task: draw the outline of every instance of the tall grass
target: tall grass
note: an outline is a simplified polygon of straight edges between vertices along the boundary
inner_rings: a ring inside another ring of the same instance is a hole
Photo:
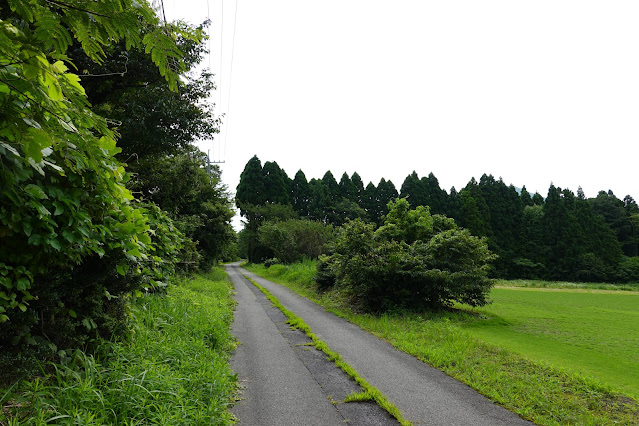
[[[233,419],[228,409],[235,387],[235,376],[228,365],[229,354],[234,344],[229,330],[233,307],[230,285],[223,271],[215,270],[210,274],[170,287],[167,296],[147,295],[137,300],[132,307],[133,338],[130,343],[102,342],[94,356],[77,350],[62,364],[54,365],[53,372],[31,380],[23,380],[7,390],[0,392],[2,410],[0,425],[78,424],[95,425],[113,424],[124,425],[142,425],[231,424]]]
[[[353,311],[344,295],[335,290],[321,293],[316,292],[312,283],[312,264],[295,265],[294,270],[305,269],[305,273],[296,272],[296,276],[306,277],[296,281],[289,281],[285,265],[275,270],[267,269],[260,265],[248,265],[248,269],[260,275],[270,278],[319,303],[328,309],[391,343],[398,348],[439,369],[467,384],[501,405],[539,424],[639,424],[639,403],[634,399],[624,395],[610,386],[571,371],[539,362],[534,362],[521,355],[497,345],[488,344],[476,338],[464,325],[478,320],[476,312],[462,310],[424,313],[404,312],[391,312],[381,315],[362,314]]]

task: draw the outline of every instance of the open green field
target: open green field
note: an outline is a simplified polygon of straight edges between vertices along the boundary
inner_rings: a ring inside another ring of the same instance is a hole
[[[545,362],[593,377],[637,398],[639,394],[639,292],[592,290],[574,290],[511,288],[495,288],[491,293],[492,304],[474,311],[481,313],[482,317],[466,322],[463,327],[482,340],[522,354],[533,360]]]

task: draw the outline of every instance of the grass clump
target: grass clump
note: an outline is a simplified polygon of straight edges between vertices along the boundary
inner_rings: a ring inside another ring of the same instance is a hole
[[[0,425],[75,424],[99,425],[110,424],[135,425],[150,424],[167,425],[190,424],[231,424],[233,420],[228,408],[236,386],[236,379],[227,362],[234,344],[229,328],[233,309],[230,285],[223,271],[217,270],[209,274],[170,287],[166,296],[152,294],[141,297],[132,306],[133,337],[129,343],[102,341],[93,356],[77,350],[62,363],[53,365],[52,372],[45,368],[42,377],[20,381],[0,394],[1,413]]]
[[[362,392],[354,392],[346,396],[346,397],[343,402],[345,403],[352,402],[361,402],[374,401],[374,397],[372,396],[370,392],[364,391]]]
[[[444,310],[436,312],[419,312],[397,311],[376,315],[359,313],[352,309],[347,298],[337,290],[318,293],[312,284],[287,281],[285,271],[276,276],[271,275],[259,265],[250,265],[246,268],[257,274],[270,278],[311,299],[338,315],[388,341],[396,347],[439,369],[474,388],[492,400],[527,419],[539,424],[639,424],[639,404],[635,398],[622,394],[618,387],[613,387],[591,377],[574,372],[579,368],[578,364],[569,369],[545,362],[532,360],[528,357],[501,344],[488,343],[476,337],[474,325],[490,320],[489,310],[494,309],[495,305],[473,310]]]

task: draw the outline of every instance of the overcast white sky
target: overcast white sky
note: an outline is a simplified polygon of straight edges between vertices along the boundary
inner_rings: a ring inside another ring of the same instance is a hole
[[[550,183],[575,191],[581,185],[587,196],[595,196],[598,191],[612,189],[620,199],[629,194],[639,200],[637,176],[639,120],[639,1],[488,0],[472,1],[238,0],[232,78],[230,72],[235,0],[164,0],[168,19],[183,19],[196,24],[211,16],[211,67],[222,90],[212,96],[226,116],[220,140],[201,144],[204,150],[212,149],[217,160],[223,160],[223,180],[234,192],[245,164],[255,153],[263,162],[276,161],[292,178],[300,167],[309,180],[331,170],[336,177],[358,171],[365,183],[383,178],[390,179],[398,188],[413,169],[422,177],[433,171],[443,189],[462,188],[472,178],[486,173],[545,196]]]

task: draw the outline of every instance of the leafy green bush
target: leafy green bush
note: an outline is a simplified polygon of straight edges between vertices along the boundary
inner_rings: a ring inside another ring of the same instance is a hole
[[[0,348],[20,343],[49,345],[55,352],[56,343],[77,345],[97,331],[109,332],[114,328],[110,321],[122,317],[122,297],[132,290],[161,287],[166,273],[172,271],[183,240],[168,218],[153,206],[137,206],[125,185],[128,177],[115,156],[120,150],[116,145],[116,134],[109,129],[107,121],[90,110],[80,78],[68,70],[66,53],[74,38],[89,57],[97,63],[104,59],[104,45],[122,40],[126,45],[144,48],[172,87],[176,90],[183,65],[171,33],[178,32],[189,38],[188,31],[170,25],[160,26],[158,18],[147,2],[118,1],[86,2],[82,9],[48,2],[11,0],[2,4],[0,29],[0,224]],[[154,28],[142,38],[140,29],[146,25]],[[74,331],[75,335],[65,336],[66,331]],[[41,343],[34,337],[37,330]]]
[[[427,207],[410,210],[405,198],[389,203],[389,212],[382,227],[374,231],[374,225],[364,223],[358,220],[347,223],[340,230],[332,246],[332,255],[318,263],[318,284],[329,286],[334,276],[337,284],[348,287],[353,295],[366,309],[377,311],[398,308],[420,309],[445,307],[457,302],[479,307],[487,303],[487,296],[492,284],[487,275],[490,262],[496,257],[489,251],[485,240],[471,235],[469,231],[457,227],[453,221],[442,216],[431,216]]]
[[[315,259],[324,252],[327,244],[332,239],[333,233],[333,227],[320,222],[308,220],[294,219],[276,222],[270,221],[265,223],[258,228],[259,241],[274,253],[275,257],[288,264],[295,262],[304,258]]]

